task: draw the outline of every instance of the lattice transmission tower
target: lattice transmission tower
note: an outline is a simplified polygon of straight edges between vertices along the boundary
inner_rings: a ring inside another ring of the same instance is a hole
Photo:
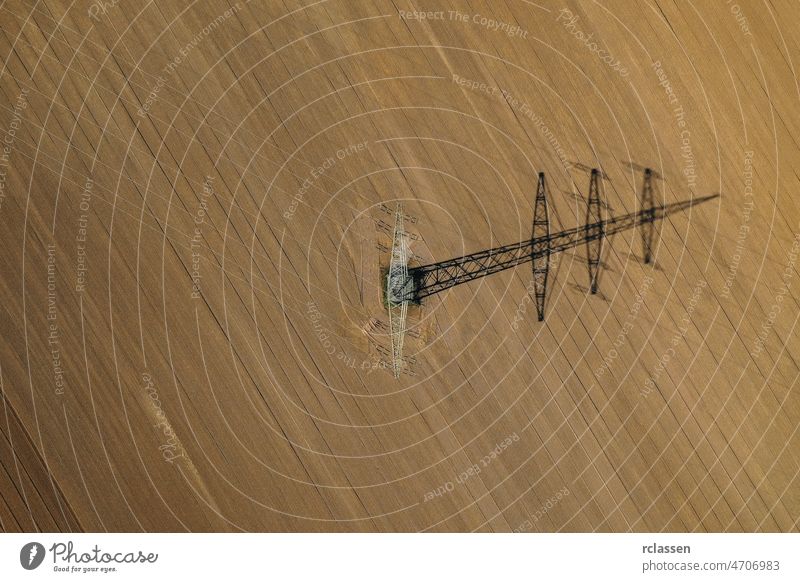
[[[386,299],[389,311],[394,376],[399,377],[402,365],[402,353],[408,305],[461,284],[531,262],[538,321],[544,321],[550,261],[551,255],[583,245],[587,246],[587,263],[589,275],[590,292],[596,295],[598,288],[598,277],[601,265],[602,242],[605,237],[637,227],[642,227],[644,262],[651,262],[655,233],[654,222],[719,196],[712,195],[659,206],[655,206],[652,191],[652,172],[645,168],[640,210],[619,217],[603,218],[599,171],[593,169],[591,173],[585,225],[553,233],[550,230],[545,176],[540,172],[534,206],[531,238],[515,243],[484,250],[439,262],[409,268],[407,238],[403,228],[404,218],[402,204],[397,207],[390,265],[386,280]]]
[[[386,299],[389,315],[389,320],[392,360],[392,368],[395,378],[399,378],[401,372],[403,347],[406,325],[408,306],[410,300],[406,297],[413,293],[411,286],[413,279],[409,277],[408,268],[408,245],[404,225],[404,213],[402,203],[398,202],[395,214],[395,223],[389,269],[386,280]]]

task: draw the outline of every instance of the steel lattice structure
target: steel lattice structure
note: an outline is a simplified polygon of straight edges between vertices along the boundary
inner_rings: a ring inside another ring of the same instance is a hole
[[[600,177],[597,169],[592,169],[587,205],[586,224],[593,226],[586,244],[587,263],[589,275],[589,285],[591,294],[596,294],[598,289],[598,281],[602,251],[602,244],[604,227],[600,189]]]
[[[648,224],[712,199],[719,195],[710,195],[661,206],[655,206],[621,216],[589,223],[578,227],[494,248],[439,262],[408,269],[408,284],[397,285],[405,290],[405,294],[396,300],[416,301],[470,281],[515,267],[537,259],[570,249],[641,225]]]
[[[395,214],[395,224],[393,236],[392,254],[390,260],[390,264],[386,279],[386,299],[389,313],[390,337],[392,352],[392,367],[395,378],[399,378],[401,372],[403,347],[408,306],[409,301],[404,299],[405,295],[412,290],[408,285],[414,280],[408,276],[408,248],[404,226],[404,212],[402,203],[398,202]]]
[[[545,177],[544,173],[539,173],[539,177],[535,202],[532,230],[532,241],[541,241],[534,244],[532,251],[532,268],[537,315],[539,322],[544,320],[547,285],[549,271],[550,251],[549,238],[550,234],[549,217],[546,193]]]
[[[652,212],[655,207],[654,200],[652,182],[652,172],[648,167],[644,172],[644,180],[641,195],[641,207],[642,211],[648,211]],[[655,236],[655,223],[652,221],[642,228],[641,232],[642,236],[643,258],[644,263],[650,263],[652,259],[653,243]]]

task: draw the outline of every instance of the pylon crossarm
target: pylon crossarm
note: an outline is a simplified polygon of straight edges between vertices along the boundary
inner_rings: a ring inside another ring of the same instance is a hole
[[[591,173],[586,218],[587,227],[592,228],[593,236],[587,239],[586,250],[590,292],[596,295],[598,288],[598,281],[602,251],[602,245],[604,234],[604,225],[603,220],[600,187],[600,173],[594,168]]]

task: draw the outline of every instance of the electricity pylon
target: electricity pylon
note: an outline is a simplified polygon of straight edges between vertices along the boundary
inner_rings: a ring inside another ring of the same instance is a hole
[[[550,255],[587,244],[587,262],[589,270],[590,292],[596,295],[603,237],[641,226],[645,264],[652,260],[652,249],[655,232],[654,222],[719,196],[712,195],[655,207],[652,192],[652,172],[645,168],[640,210],[636,212],[607,219],[603,218],[598,170],[592,170],[587,204],[586,223],[582,226],[554,233],[550,232],[545,175],[539,174],[530,239],[431,264],[408,268],[409,255],[402,203],[397,205],[390,263],[386,279],[385,296],[389,314],[393,375],[399,379],[403,361],[403,345],[409,304],[464,283],[532,261],[534,284],[538,321],[544,321]]]
[[[598,279],[600,267],[602,250],[602,244],[604,236],[604,225],[602,213],[602,206],[600,196],[600,178],[598,169],[592,169],[591,173],[586,218],[586,224],[591,226],[590,236],[587,241],[586,247],[589,278],[589,285],[591,294],[596,294],[598,289]]]
[[[549,220],[544,173],[540,171],[539,175],[532,227],[532,241],[537,241],[532,248],[532,267],[535,297],[538,321],[544,321],[546,295],[549,270],[550,250],[549,239],[550,233]]]
[[[641,195],[641,210],[646,211],[653,212],[655,208],[652,184],[652,172],[648,167],[644,171],[644,177]],[[641,228],[643,252],[643,260],[646,264],[651,262],[653,243],[655,236],[655,223],[652,221]]]
[[[403,343],[405,334],[408,305],[410,301],[407,297],[412,291],[410,286],[413,281],[408,274],[408,248],[404,226],[404,213],[402,203],[398,202],[395,214],[395,222],[391,255],[389,268],[386,280],[386,299],[389,315],[390,333],[392,353],[392,369],[395,378],[399,378],[401,372]]]

